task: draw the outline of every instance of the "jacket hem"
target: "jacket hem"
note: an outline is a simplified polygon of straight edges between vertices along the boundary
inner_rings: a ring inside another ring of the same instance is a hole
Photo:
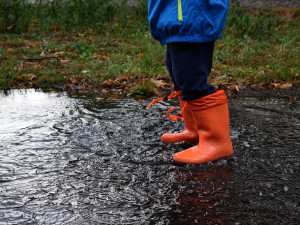
[[[202,37],[178,36],[174,36],[168,37],[164,39],[160,40],[161,45],[163,45],[174,42],[183,42],[198,43],[213,42],[217,40],[222,38],[222,34],[220,34],[210,37]]]

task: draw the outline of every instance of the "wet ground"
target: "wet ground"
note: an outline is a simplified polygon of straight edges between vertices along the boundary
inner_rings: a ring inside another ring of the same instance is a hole
[[[160,135],[167,131],[180,131],[183,123],[167,121],[165,112],[175,101],[155,104],[149,111],[144,110],[150,100],[107,100],[96,94],[80,94],[60,92],[45,92],[32,90],[22,91],[12,91],[7,94],[0,93],[0,224],[299,224],[299,206],[300,118],[299,102],[295,98],[300,89],[295,89],[291,92],[272,92],[263,94],[247,95],[231,98],[229,104],[231,115],[231,135],[236,155],[230,159],[199,165],[177,166],[172,163],[172,154],[188,147],[184,144],[165,144],[160,142]]]

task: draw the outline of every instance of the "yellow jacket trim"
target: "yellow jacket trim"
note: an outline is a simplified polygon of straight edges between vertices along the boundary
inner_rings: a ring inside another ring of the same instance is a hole
[[[179,21],[183,21],[182,7],[181,0],[178,0],[178,19]]]

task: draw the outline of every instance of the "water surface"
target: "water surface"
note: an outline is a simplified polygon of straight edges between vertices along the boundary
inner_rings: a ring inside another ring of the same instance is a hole
[[[150,100],[136,101],[132,99],[118,100],[108,100],[97,94],[74,94],[62,92],[47,92],[29,90],[0,93],[0,224],[236,224],[299,224],[299,151],[300,121],[299,104],[282,97],[240,97],[229,101],[231,120],[231,135],[236,155],[230,159],[201,165],[177,166],[172,163],[172,155],[190,146],[183,144],[165,144],[160,142],[160,135],[167,131],[180,131],[183,127],[182,123],[168,121],[164,112],[177,101],[156,104],[148,112],[145,109]]]

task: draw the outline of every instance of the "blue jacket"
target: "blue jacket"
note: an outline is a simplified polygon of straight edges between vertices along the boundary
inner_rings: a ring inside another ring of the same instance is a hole
[[[222,36],[221,32],[224,28],[229,5],[229,0],[148,0],[148,17],[150,29],[153,37],[159,41],[162,45],[174,42],[211,42],[221,38]]]

